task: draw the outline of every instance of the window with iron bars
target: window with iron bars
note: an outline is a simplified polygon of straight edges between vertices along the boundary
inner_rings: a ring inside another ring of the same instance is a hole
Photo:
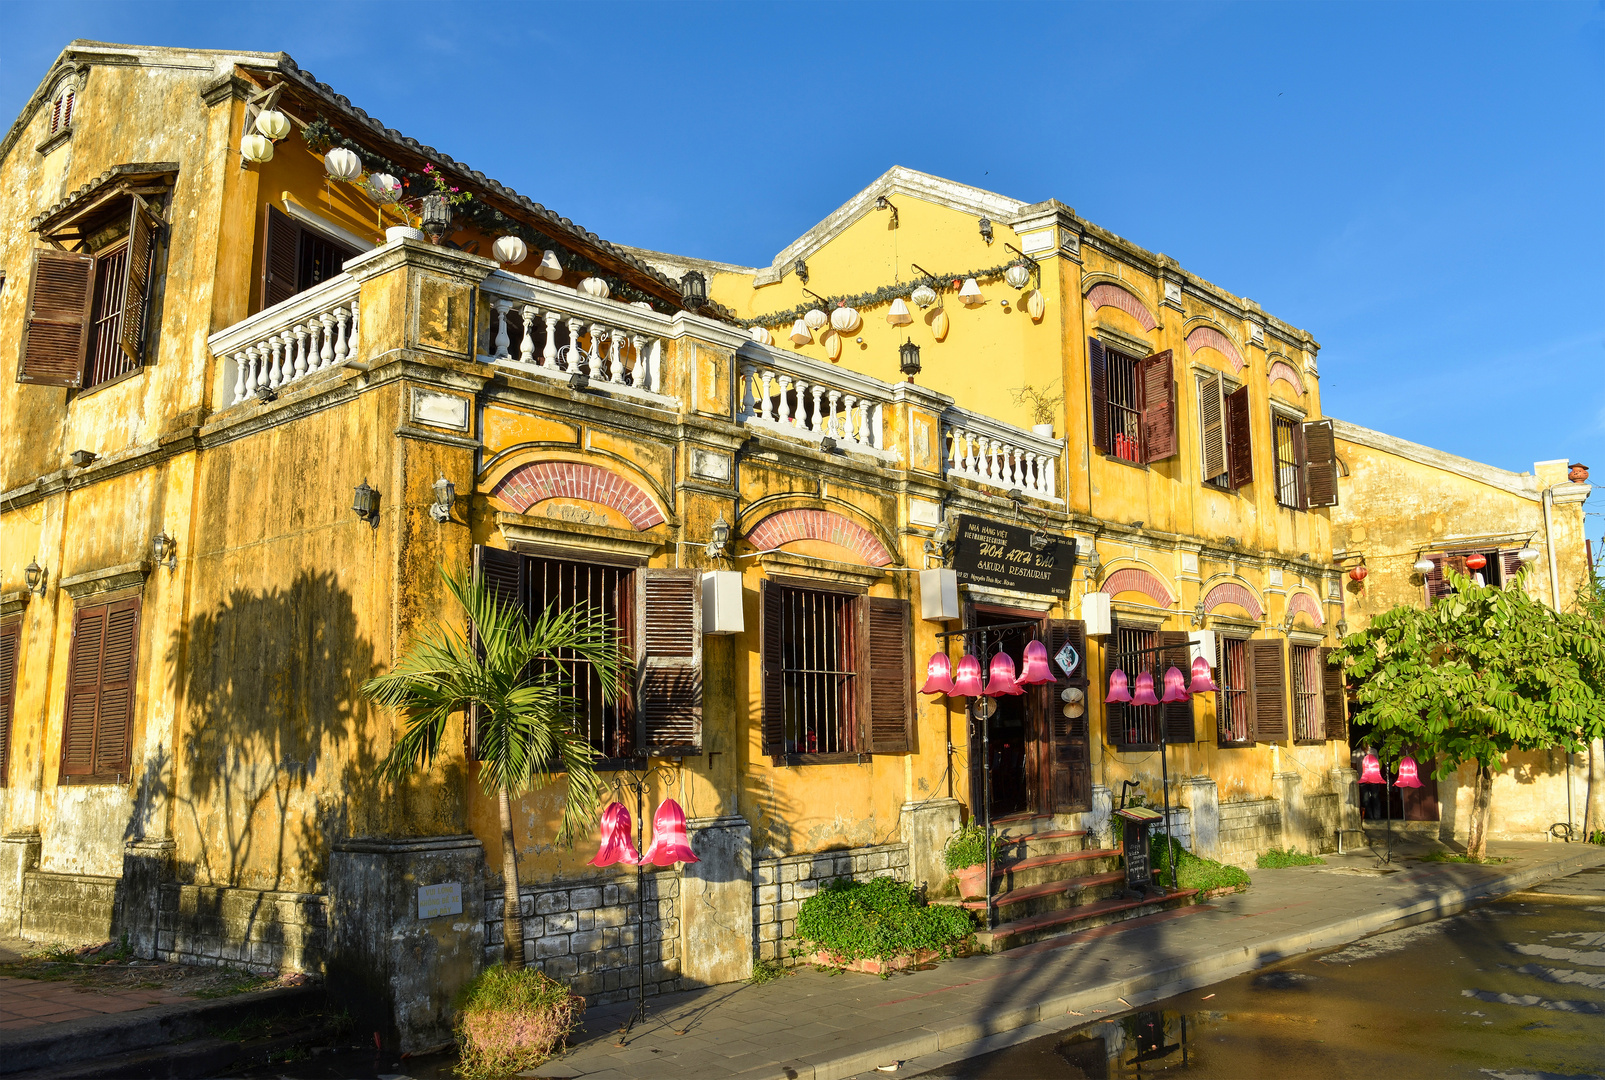
[[[1254,745],[1248,709],[1246,647],[1244,639],[1224,638],[1220,638],[1220,654],[1217,659],[1217,714],[1219,743],[1223,746]]]
[[[1121,711],[1117,730],[1111,733],[1113,743],[1122,749],[1159,748],[1161,707],[1154,705],[1138,706],[1126,703]],[[1138,673],[1152,669],[1157,654],[1140,652],[1157,647],[1158,636],[1155,630],[1118,626],[1117,647],[1120,655],[1119,666],[1127,672],[1129,686],[1134,693]]]
[[[1111,455],[1125,461],[1140,463],[1143,459],[1141,440],[1141,413],[1138,407],[1137,358],[1107,348],[1106,353],[1110,423]]]
[[[125,304],[126,270],[129,254],[127,241],[119,246],[98,255],[95,266],[94,301],[87,361],[83,382],[84,390],[108,382],[132,371],[140,365],[120,347]]]
[[[856,619],[859,597],[824,591],[787,587],[781,590],[784,700],[787,754],[827,754],[851,752],[856,749],[857,650]]]
[[[633,573],[629,568],[536,557],[528,563],[533,619],[552,607],[560,611],[587,604],[617,628],[619,647],[626,657],[632,656],[634,589]],[[590,664],[572,653],[561,655],[573,676],[573,693],[577,700],[578,725],[589,743],[608,763],[629,759],[633,750],[633,719],[627,684],[613,702],[605,699],[600,678]]]
[[[1280,505],[1296,509],[1300,506],[1299,489],[1299,473],[1300,465],[1298,445],[1298,423],[1294,419],[1273,413],[1273,439],[1275,456],[1277,501]]]
[[[1325,741],[1324,718],[1321,706],[1321,672],[1318,665],[1318,649],[1312,646],[1292,645],[1290,649],[1290,660],[1294,718],[1295,741],[1320,742]]]

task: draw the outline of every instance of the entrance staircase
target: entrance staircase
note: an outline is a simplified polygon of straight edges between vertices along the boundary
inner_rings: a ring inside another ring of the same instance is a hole
[[[1051,818],[1016,819],[995,826],[1000,837],[993,877],[994,929],[977,932],[978,945],[995,953],[1052,937],[1153,914],[1192,903],[1196,890],[1150,892],[1138,900],[1127,896],[1121,848],[1088,848],[1085,830],[1054,830]],[[984,914],[985,900],[966,897],[960,906]]]

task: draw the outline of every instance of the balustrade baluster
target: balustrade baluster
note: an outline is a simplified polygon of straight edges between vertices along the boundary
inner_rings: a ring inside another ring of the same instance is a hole
[[[355,360],[360,356],[358,347],[360,319],[358,300],[353,299],[349,305],[350,315],[349,332],[347,338],[347,360]]]
[[[350,356],[347,334],[350,315],[349,311],[343,306],[336,308],[334,313],[337,324],[334,354],[336,363],[343,364]]]
[[[622,350],[624,342],[624,336],[620,331],[610,330],[609,335],[609,365],[608,378],[611,383],[619,385],[624,385],[624,372],[622,360]]]
[[[569,339],[564,358],[564,370],[571,374],[576,373],[583,370],[582,363],[583,352],[580,344],[584,325],[583,320],[577,317],[570,317],[565,321],[569,332]]]
[[[1023,463],[1024,453],[1022,449],[1015,447],[1012,451],[1012,455],[1009,459],[1010,474],[1009,476],[1011,487],[1022,486],[1025,478],[1025,472]]]
[[[493,300],[491,320],[494,333],[492,355],[497,359],[509,358],[510,353],[510,337],[507,324],[507,316],[512,304],[509,299],[497,298]]]
[[[276,389],[280,384],[282,380],[281,355],[282,345],[277,336],[270,336],[266,339],[267,353],[267,382],[270,388]]]
[[[646,340],[641,334],[635,334],[630,337],[634,358],[630,371],[630,384],[638,389],[651,389],[645,384],[649,369],[644,349]]]
[[[607,329],[600,324],[592,323],[590,327],[590,346],[586,356],[586,374],[591,380],[602,381],[602,343],[607,335]]]
[[[535,320],[538,314],[538,310],[533,304],[523,304],[520,311],[522,337],[520,345],[520,362],[529,365],[534,366],[534,334]]]
[[[740,366],[741,394],[740,412],[743,418],[754,416],[755,403],[754,382],[756,375],[756,368],[752,363],[743,362]]]
[[[788,396],[792,385],[792,380],[790,376],[781,374],[778,379],[779,388],[777,421],[782,424],[792,424],[790,405]]]
[[[295,338],[294,361],[294,376],[298,378],[305,375],[309,368],[307,360],[307,329],[305,325],[295,325],[291,332]]]
[[[316,316],[322,328],[322,341],[320,353],[321,367],[331,366],[335,359],[333,330],[335,322],[333,314],[328,311]]]
[[[557,312],[549,310],[544,314],[545,332],[545,339],[543,344],[541,366],[549,369],[557,367],[558,352],[557,339],[557,329],[560,317]]]
[[[839,404],[842,395],[840,391],[833,389],[827,389],[827,395],[829,409],[824,430],[824,434],[834,438],[840,437],[838,430]]]
[[[246,380],[248,372],[248,359],[243,349],[234,353],[232,358],[236,366],[236,382],[235,382],[233,403],[238,403],[246,397]]]
[[[811,385],[804,379],[794,377],[793,384],[796,400],[796,408],[793,418],[793,427],[800,430],[813,430],[808,414],[807,392]]]
[[[857,399],[855,395],[844,392],[842,413],[843,433],[844,438],[851,441],[857,441],[856,420],[856,411]]]

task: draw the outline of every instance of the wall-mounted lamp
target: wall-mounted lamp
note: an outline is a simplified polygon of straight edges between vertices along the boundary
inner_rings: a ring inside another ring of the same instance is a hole
[[[568,385],[571,390],[578,391],[587,391],[589,382],[589,374],[581,369],[569,374]]]
[[[378,524],[378,511],[380,496],[379,491],[369,486],[365,479],[355,490],[352,508],[360,520],[369,521],[376,529]]]
[[[993,243],[994,237],[993,225],[989,218],[982,216],[978,222],[980,234],[985,242],[989,245]]]
[[[265,382],[259,383],[255,391],[255,395],[261,402],[268,403],[275,401],[279,395],[278,391]]]
[[[907,381],[913,382],[914,378],[921,370],[920,348],[911,339],[906,340],[904,345],[899,347],[900,369],[907,377]]]
[[[1334,626],[1337,634],[1340,638],[1347,636],[1349,628],[1348,623],[1343,619],[1339,619]]]
[[[821,451],[830,454],[838,453],[838,444],[836,439],[831,436],[824,436],[821,440],[820,447]]]
[[[45,595],[48,572],[34,561],[30,561],[30,563],[24,570],[25,583],[28,591],[41,596]]]
[[[809,279],[808,268],[804,259],[800,257],[795,260],[793,269],[800,282],[806,284]]]
[[[1090,581],[1096,580],[1101,564],[1101,559],[1098,549],[1094,546],[1089,545],[1083,560],[1086,573],[1086,579]]]
[[[889,210],[891,214],[890,227],[896,229],[899,225],[899,217],[897,208],[886,196],[882,195],[876,198],[874,205],[875,209],[879,211],[884,210]]]
[[[697,270],[688,270],[681,278],[681,289],[682,305],[689,311],[697,311],[707,302],[707,281],[705,276]]]
[[[157,566],[165,565],[170,571],[176,568],[176,540],[162,530],[151,539],[151,547],[153,560]]]
[[[85,468],[97,460],[99,455],[91,451],[81,449],[73,452],[70,459],[74,467],[81,468]]]
[[[721,510],[717,520],[711,527],[711,538],[704,548],[707,558],[724,558],[728,556],[727,546],[730,534],[730,525],[724,518]]]
[[[442,475],[433,485],[434,498],[429,508],[430,514],[433,520],[438,523],[445,523],[451,520],[451,512],[455,502],[455,485]]]
[[[1046,533],[1039,529],[1032,532],[1029,538],[1029,542],[1032,549],[1037,552],[1043,551],[1050,545],[1051,539]]]

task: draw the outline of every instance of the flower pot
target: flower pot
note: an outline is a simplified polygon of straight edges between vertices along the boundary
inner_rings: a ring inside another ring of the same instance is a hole
[[[1035,424],[1033,427],[1033,433],[1044,438],[1054,438],[1054,426],[1051,422],[1043,424]]]
[[[412,239],[421,240],[425,239],[425,235],[421,230],[408,226],[392,226],[386,228],[385,232],[387,245],[405,239]]]
[[[1568,480],[1574,483],[1584,483],[1588,481],[1590,470],[1586,465],[1576,464],[1571,464],[1568,471]]]
[[[959,884],[960,896],[966,898],[983,896],[985,889],[986,867],[984,863],[959,869],[954,872]]]

